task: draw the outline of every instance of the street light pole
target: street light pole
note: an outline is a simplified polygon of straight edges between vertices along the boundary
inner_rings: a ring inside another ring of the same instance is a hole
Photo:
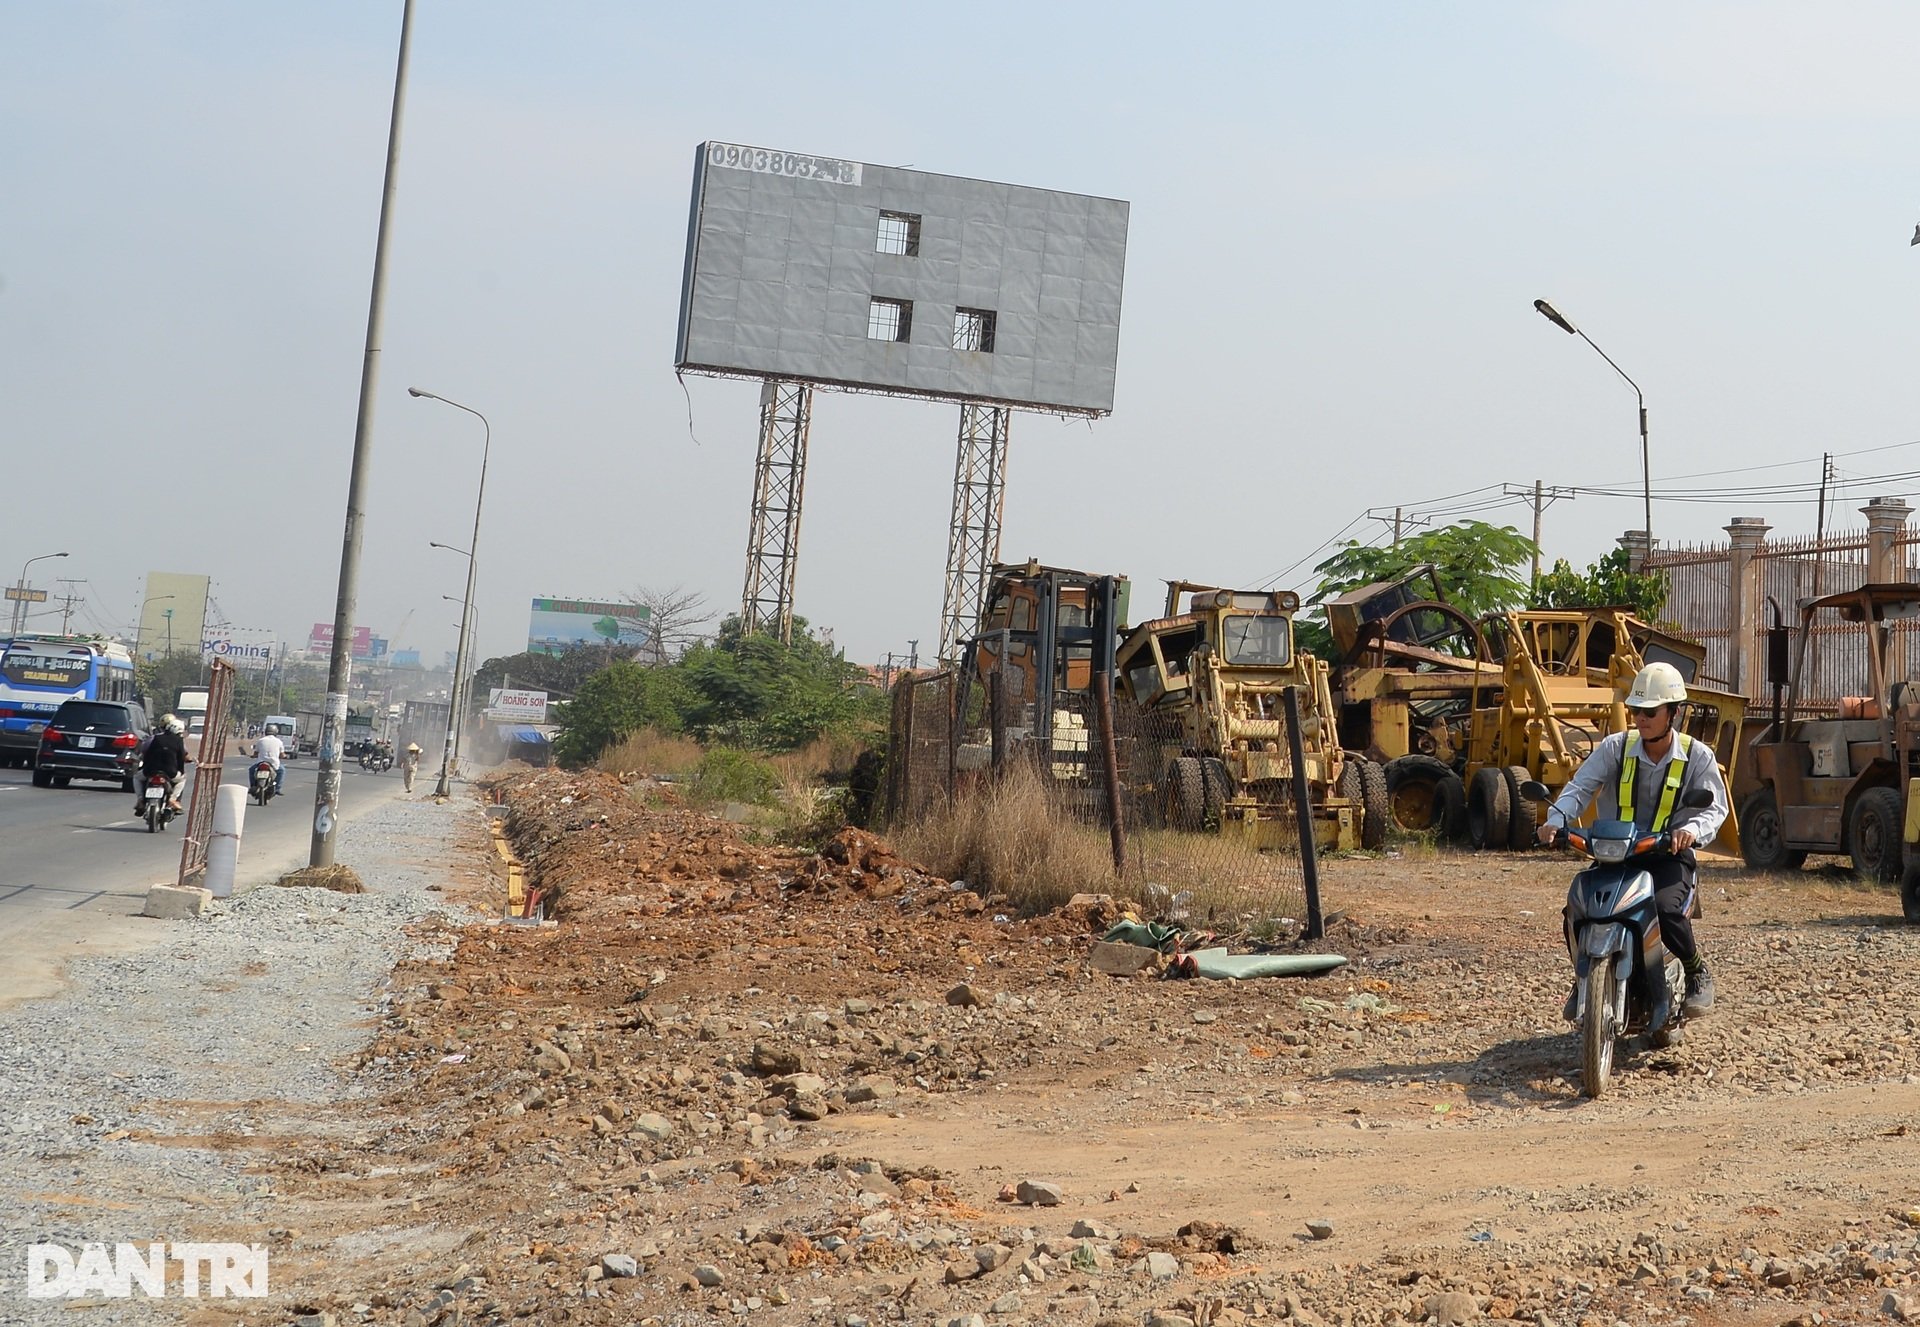
[[[30,557],[23,565],[18,583],[18,595],[13,606],[13,613],[10,631],[10,636],[17,636],[21,634],[26,624],[27,570],[34,562],[56,558],[64,558],[70,555],[66,551]]]
[[[404,0],[371,288],[369,314],[349,484],[320,751],[309,865],[317,867],[332,866],[338,825],[342,751],[350,675],[353,621],[357,608],[357,584],[365,514],[364,493],[368,477],[383,321],[386,259],[396,181],[410,42],[413,0]]]
[[[1643,516],[1648,551],[1653,548],[1653,532],[1651,518],[1650,477],[1648,435],[1648,419],[1643,394],[1637,384],[1583,331],[1556,310],[1545,299],[1536,299],[1533,303],[1537,311],[1568,333],[1577,335],[1599,354],[1635,391],[1638,403],[1638,415],[1643,465]]]
[[[461,708],[462,672],[466,660],[474,560],[469,552],[447,544],[431,542],[429,546],[455,552],[469,559],[468,589],[466,595],[458,599],[448,595],[441,596],[445,601],[459,603],[463,608],[458,626],[455,661],[448,691],[449,709],[447,728],[444,737],[442,766],[433,796],[441,797],[450,796],[450,783],[458,737]]]
[[[456,657],[453,699],[457,706],[463,688],[469,648],[471,615],[477,565],[477,551],[487,466],[490,453],[490,423],[482,412],[440,395],[415,387],[408,387],[409,396],[439,401],[478,418],[483,424],[483,454],[479,477],[472,536],[467,554],[469,565]],[[440,777],[434,795],[443,797],[450,795],[450,778],[458,752],[460,715],[456,709],[450,707],[449,724]]]

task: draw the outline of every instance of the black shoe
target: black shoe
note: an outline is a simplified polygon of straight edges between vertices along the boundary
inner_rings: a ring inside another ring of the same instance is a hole
[[[1562,1011],[1563,1020],[1573,1022],[1578,1019],[1579,983],[1576,979],[1570,990]]]
[[[1701,1017],[1711,1012],[1714,1006],[1714,985],[1710,971],[1703,965],[1687,975],[1687,992],[1682,1012],[1688,1017]]]

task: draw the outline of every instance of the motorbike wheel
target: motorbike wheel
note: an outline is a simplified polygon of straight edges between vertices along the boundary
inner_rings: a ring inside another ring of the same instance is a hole
[[[144,811],[148,832],[153,833],[157,831],[159,823],[159,812],[150,804]]]
[[[1616,1035],[1613,1019],[1613,1008],[1616,976],[1613,959],[1591,961],[1586,978],[1586,1017],[1582,1025],[1582,1089],[1585,1096],[1596,1100],[1603,1095],[1610,1081]]]
[[[1488,766],[1475,771],[1468,786],[1467,819],[1470,842],[1475,849],[1498,849],[1506,847],[1511,825],[1511,809],[1505,769]]]
[[[1849,829],[1849,844],[1855,871],[1863,877],[1877,883],[1890,884],[1902,878],[1903,837],[1904,819],[1900,793],[1893,788],[1875,787],[1863,791],[1856,801]]]
[[[1756,870],[1769,871],[1797,870],[1803,866],[1808,855],[1805,850],[1789,849],[1784,844],[1784,829],[1775,795],[1770,788],[1764,788],[1750,797],[1740,812],[1740,834],[1743,858],[1748,866]]]

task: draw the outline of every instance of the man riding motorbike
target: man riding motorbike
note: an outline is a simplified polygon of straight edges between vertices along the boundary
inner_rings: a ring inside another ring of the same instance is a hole
[[[270,732],[263,732],[254,741],[253,758],[269,762],[274,772],[274,794],[279,795],[283,792],[284,766],[283,762],[284,748],[282,741],[278,736]]]
[[[1683,678],[1671,664],[1656,661],[1640,670],[1625,701],[1634,731],[1610,735],[1598,743],[1549,809],[1537,836],[1544,845],[1597,801],[1599,818],[1631,821],[1650,834],[1671,830],[1674,853],[1650,858],[1645,866],[1653,880],[1662,939],[1686,971],[1685,1015],[1696,1017],[1709,1013],[1714,1003],[1713,978],[1699,954],[1689,915],[1696,885],[1695,843],[1711,843],[1729,812],[1729,800],[1713,750],[1707,743],[1675,731],[1674,723],[1688,696]],[[1681,806],[1686,793],[1703,788],[1713,794],[1712,806],[1696,809]],[[1578,984],[1562,1014],[1570,1020],[1576,1016]]]
[[[179,794],[184,781],[185,768],[190,761],[184,739],[185,724],[172,713],[163,716],[159,731],[151,737],[142,756],[142,775],[158,774],[168,779],[168,802],[171,810],[179,814],[184,809],[179,802]],[[144,812],[144,801],[136,800],[135,815]]]

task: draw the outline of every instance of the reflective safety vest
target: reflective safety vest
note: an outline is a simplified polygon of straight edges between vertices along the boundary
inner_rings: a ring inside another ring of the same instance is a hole
[[[1687,734],[1677,732],[1673,735],[1676,746],[1663,783],[1656,813],[1650,831],[1657,834],[1664,831],[1673,813],[1690,755],[1692,740]],[[1633,822],[1640,738],[1636,731],[1627,736],[1617,796],[1620,820]]]

